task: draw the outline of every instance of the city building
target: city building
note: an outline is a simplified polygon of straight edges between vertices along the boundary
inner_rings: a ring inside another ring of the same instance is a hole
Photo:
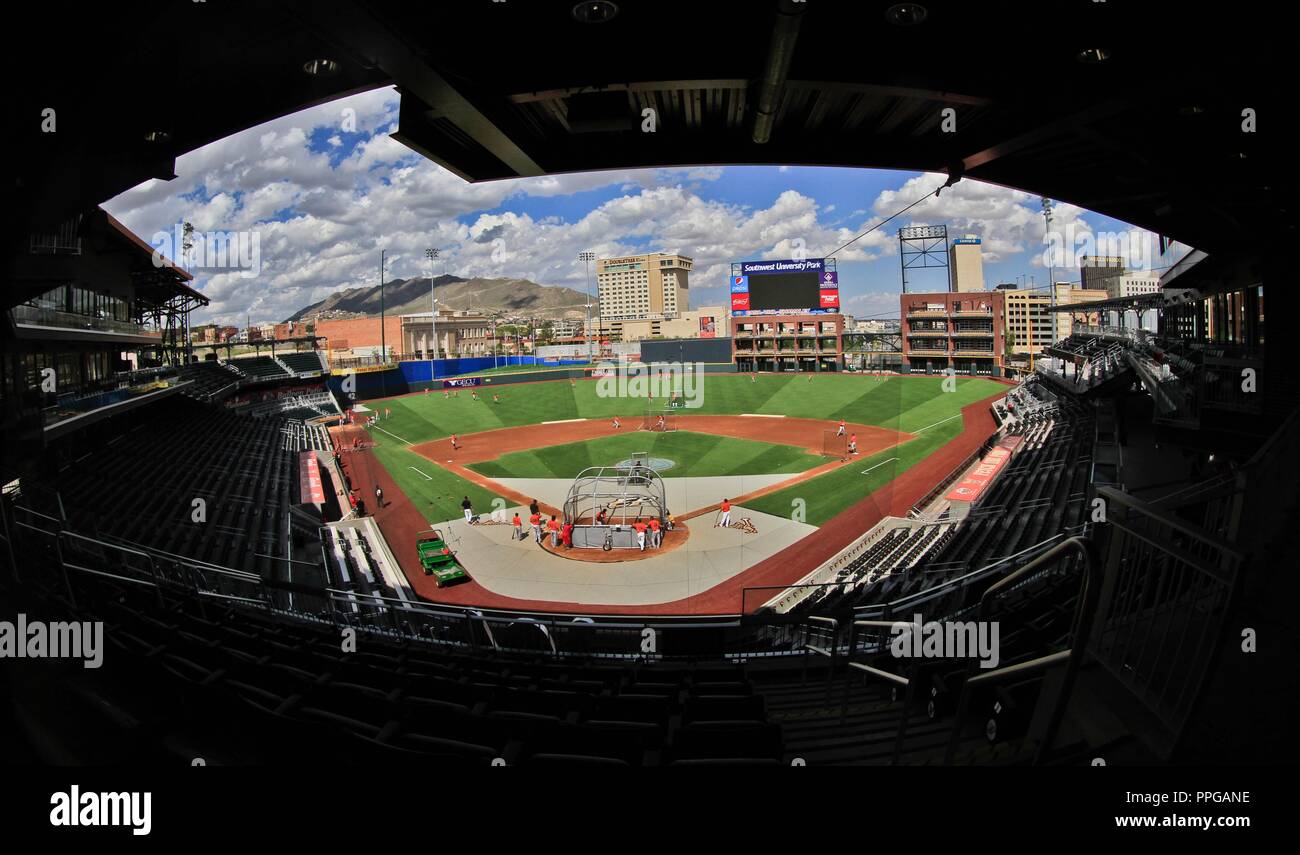
[[[693,262],[692,258],[676,254],[650,253],[648,254],[597,260],[597,273],[599,312],[592,314],[607,323],[612,320],[634,320],[656,318],[672,318],[689,309],[688,278]]]
[[[999,286],[998,291],[1004,296],[1005,318],[1004,332],[1006,343],[1006,352],[1014,354],[1036,354],[1055,342],[1055,323],[1053,314],[1049,310],[1052,304],[1051,293],[1044,291]]]
[[[402,322],[399,316],[385,316],[382,337],[380,317],[368,317],[332,320],[316,320],[314,334],[323,339],[323,345],[332,360],[374,355],[380,353],[381,343],[386,345],[390,354],[398,353],[402,336]]]
[[[190,338],[193,343],[217,343],[220,328],[215,324],[207,324],[205,325],[192,326],[190,329]]]
[[[727,310],[720,306],[681,311],[675,316],[653,316],[641,319],[603,319],[603,330],[604,340],[630,342],[656,338],[724,338],[728,335],[730,317]],[[594,317],[591,321],[591,331],[594,337],[600,321]]]
[[[491,355],[495,339],[492,319],[478,312],[444,310],[440,309],[431,323],[431,312],[414,313],[401,316],[400,353],[416,359],[434,358],[433,335],[437,338],[437,358],[449,358]]]
[[[1061,306],[1105,300],[1109,298],[1109,292],[1103,289],[1092,289],[1080,287],[1078,283],[1056,283],[1056,305]],[[1055,316],[1055,327],[1054,338],[1058,341],[1072,335],[1074,317],[1071,313],[1057,312]],[[1100,324],[1100,313],[1091,313],[1078,316],[1090,324]]]
[[[963,237],[953,239],[949,252],[950,256],[951,288],[957,292],[968,292],[985,291],[982,263],[982,239],[971,233]]]
[[[1112,297],[1132,297],[1160,293],[1162,289],[1159,278],[1156,274],[1150,272],[1126,273],[1114,281],[1117,286],[1111,294]],[[1136,327],[1150,331],[1156,331],[1158,323],[1158,312],[1155,308],[1142,311],[1125,312],[1124,325],[1130,327]]]
[[[796,371],[807,372],[837,371],[842,364],[844,319],[840,314],[816,314],[792,312],[787,314],[740,316],[732,318],[733,358],[738,372]]]
[[[302,322],[288,322],[274,325],[273,330],[273,338],[278,341],[282,341],[294,338],[300,338],[309,335],[307,324]]]
[[[906,370],[915,373],[944,373],[951,368],[955,373],[1000,376],[1003,372],[1005,345],[1005,291],[995,291],[958,295],[951,292],[925,293],[905,293],[900,295],[900,314],[902,321],[903,364]]]
[[[1085,290],[1097,290],[1111,292],[1117,288],[1115,281],[1125,275],[1125,262],[1122,257],[1114,256],[1083,256],[1080,261],[1081,288]]]

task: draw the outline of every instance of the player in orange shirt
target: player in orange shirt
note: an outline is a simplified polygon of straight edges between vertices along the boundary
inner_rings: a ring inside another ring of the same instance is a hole
[[[717,523],[715,523],[715,527],[729,527],[731,506],[729,499],[724,498],[720,507],[720,516]]]
[[[634,523],[633,527],[637,535],[637,541],[640,551],[645,551],[647,525],[638,517]]]

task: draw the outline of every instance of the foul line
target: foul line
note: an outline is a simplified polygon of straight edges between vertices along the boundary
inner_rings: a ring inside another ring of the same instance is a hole
[[[540,423],[545,425],[556,424],[562,424],[578,422],[583,422],[587,420],[586,418],[574,418],[576,419],[561,420],[545,421]]]
[[[751,417],[774,418],[785,418],[785,414],[766,414],[748,413],[739,414],[743,417]]]
[[[955,415],[940,421],[910,432],[913,434],[918,434],[924,431],[942,424],[957,418],[961,418],[963,414],[959,413]]]
[[[893,462],[898,460],[899,458],[895,457],[881,462],[871,467],[862,471],[861,474],[867,474],[875,469],[880,467],[888,463]]]
[[[408,466],[409,469],[411,469],[426,478],[426,480],[432,481],[433,479],[429,476],[418,469],[412,466]]]
[[[406,445],[410,445],[411,443],[396,435],[382,428],[377,425],[373,425],[373,429],[378,430],[406,444]]]

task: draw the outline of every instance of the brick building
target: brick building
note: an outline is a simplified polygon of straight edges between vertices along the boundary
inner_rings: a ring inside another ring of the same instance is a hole
[[[345,358],[353,356],[366,356],[379,352],[381,341],[380,318],[376,317],[340,320],[323,320],[315,322],[315,334],[325,340],[323,346],[332,358]],[[387,316],[384,320],[384,337],[390,354],[397,354],[402,348],[402,324],[400,316]]]
[[[972,292],[905,293],[900,295],[900,310],[904,367],[916,373],[944,373],[950,368],[960,375],[1002,375],[1005,349],[1005,316],[1004,293],[996,291]]]

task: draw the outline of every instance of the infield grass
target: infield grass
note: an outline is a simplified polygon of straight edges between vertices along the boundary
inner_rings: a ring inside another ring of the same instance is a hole
[[[761,474],[798,473],[826,462],[824,458],[791,446],[685,431],[662,432],[628,431],[606,437],[506,454],[494,460],[473,464],[468,467],[490,478],[574,478],[583,469],[594,466],[613,466],[639,452],[673,461],[673,467],[659,471],[663,477],[698,477]]]

